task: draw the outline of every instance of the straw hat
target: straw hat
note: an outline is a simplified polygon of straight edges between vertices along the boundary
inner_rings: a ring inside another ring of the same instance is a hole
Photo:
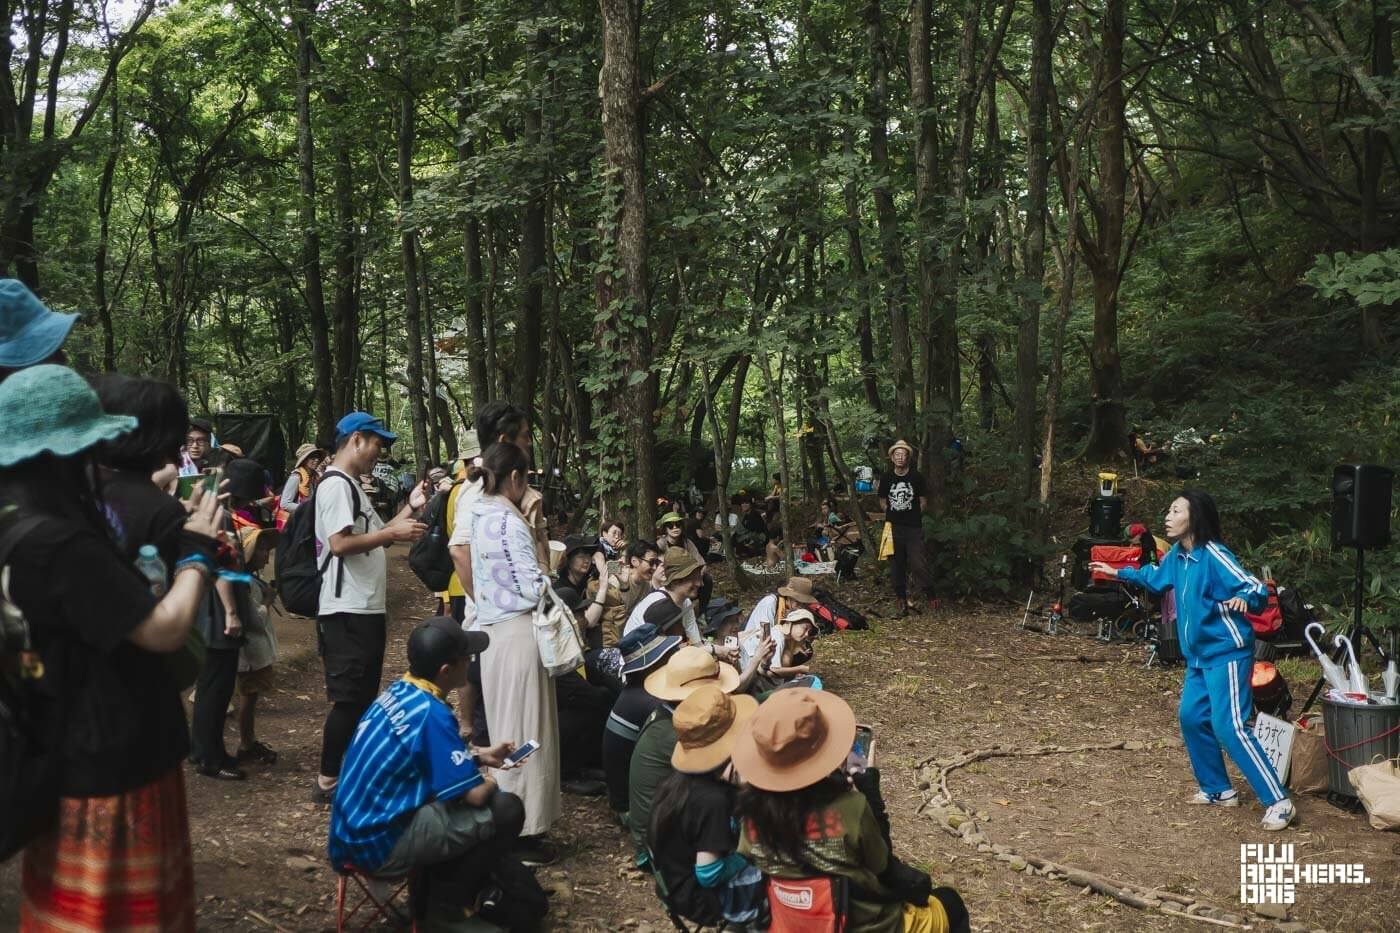
[[[672,765],[677,771],[688,774],[703,774],[714,770],[729,759],[734,740],[758,707],[757,700],[747,695],[729,696],[716,685],[707,685],[690,694],[674,711],[672,721],[677,737],[671,760]]]
[[[735,766],[746,782],[762,790],[781,792],[798,790],[813,785],[835,770],[846,760],[855,737],[856,725],[854,713],[845,701],[831,693],[805,688],[792,688],[775,691],[752,718],[733,744],[731,756]]]
[[[0,384],[0,467],[8,467],[46,452],[65,458],[88,449],[100,442],[115,439],[135,429],[138,423],[136,417],[104,413],[99,398],[85,379],[67,366],[43,364],[20,370]]]
[[[915,453],[914,449],[904,440],[900,439],[895,442],[888,450],[888,456],[892,459],[895,449],[904,449],[912,459]]]
[[[816,602],[816,598],[812,581],[808,577],[795,576],[789,578],[786,584],[777,590],[778,595],[805,604]]]
[[[666,580],[670,583],[674,583],[686,578],[701,569],[704,565],[686,548],[672,547],[667,549],[663,558]]]
[[[297,448],[295,455],[294,469],[300,467],[311,456],[317,454],[324,456],[324,451],[314,444],[308,443],[304,443]]]
[[[705,650],[697,646],[687,646],[673,653],[664,666],[648,675],[645,681],[645,688],[648,693],[660,699],[674,702],[683,701],[693,692],[706,685],[716,685],[726,693],[732,693],[739,685],[740,679],[738,671],[728,664],[721,664]]]

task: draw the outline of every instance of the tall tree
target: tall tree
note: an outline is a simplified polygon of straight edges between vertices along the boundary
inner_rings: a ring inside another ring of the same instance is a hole
[[[420,295],[416,231],[412,218],[414,191],[412,168],[415,136],[416,104],[414,89],[413,48],[414,21],[412,0],[400,0],[397,128],[397,183],[404,304],[403,317],[405,327],[407,392],[417,465],[421,467],[430,456],[428,415],[425,402],[422,313]]]

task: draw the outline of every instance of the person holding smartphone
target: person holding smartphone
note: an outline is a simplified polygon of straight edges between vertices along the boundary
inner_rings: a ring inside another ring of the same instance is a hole
[[[526,816],[520,797],[499,789],[489,769],[510,770],[531,765],[507,761],[517,746],[508,740],[486,748],[469,747],[460,737],[458,721],[445,697],[466,682],[468,664],[491,644],[486,632],[466,631],[451,617],[435,617],[417,624],[407,642],[408,673],[388,687],[369,708],[347,752],[331,814],[328,848],[332,864],[384,876],[403,876],[414,870],[426,871],[436,898],[444,889],[457,893],[463,908],[472,905],[496,865],[513,850]]]

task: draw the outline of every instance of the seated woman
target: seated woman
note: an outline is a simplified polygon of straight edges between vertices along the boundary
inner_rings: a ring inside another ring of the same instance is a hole
[[[624,652],[624,665],[622,671],[625,683],[609,715],[602,741],[601,751],[610,807],[620,815],[624,823],[629,802],[629,773],[632,754],[643,724],[662,701],[645,690],[644,681],[650,671],[667,660],[684,642],[681,637],[660,635],[652,625],[644,625],[619,641],[618,648]]]
[[[717,925],[722,921],[744,925],[758,919],[764,900],[763,876],[737,849],[739,841],[733,819],[738,778],[729,760],[732,743],[759,705],[751,696],[726,694],[718,685],[705,685],[677,705],[671,718],[677,740],[670,760],[674,770],[656,789],[647,838],[659,886],[669,910],[701,926]]]
[[[772,647],[771,661],[762,667],[755,678],[751,689],[755,692],[766,692],[777,688],[794,679],[811,674],[810,663],[813,657],[813,642],[816,632],[816,623],[813,614],[808,609],[796,608],[791,610],[773,625],[771,633]],[[740,638],[741,659],[748,662],[754,652],[759,651],[762,630],[752,630]]]
[[[827,876],[845,879],[848,896],[848,927],[850,933],[966,933],[969,929],[968,913],[959,895],[947,886],[934,889],[927,874],[902,864],[893,854],[878,788],[878,773],[872,768],[857,774],[847,772],[846,765],[856,732],[855,714],[844,700],[828,692],[793,687],[775,692],[751,718],[732,746],[732,762],[747,783],[738,795],[738,811],[743,821],[739,849],[765,874],[776,879],[798,879]]]
[[[601,749],[605,726],[620,689],[621,662],[618,656],[615,675],[605,670],[609,663],[598,655],[617,655],[615,648],[589,650],[585,655],[586,677],[575,670],[554,678],[558,708],[562,785],[563,792],[584,796],[601,796],[607,789],[603,779]],[[575,617],[582,623],[585,608],[589,602],[588,597],[569,587],[557,587],[556,592],[560,599],[575,612]]]

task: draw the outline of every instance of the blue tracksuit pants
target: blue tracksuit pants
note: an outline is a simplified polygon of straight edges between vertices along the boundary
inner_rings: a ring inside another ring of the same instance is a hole
[[[1262,803],[1267,807],[1288,795],[1254,735],[1244,724],[1252,713],[1251,660],[1231,661],[1207,668],[1188,667],[1179,709],[1180,726],[1194,774],[1202,791],[1213,794],[1226,792],[1231,787],[1221,754],[1222,747],[1227,751]]]

